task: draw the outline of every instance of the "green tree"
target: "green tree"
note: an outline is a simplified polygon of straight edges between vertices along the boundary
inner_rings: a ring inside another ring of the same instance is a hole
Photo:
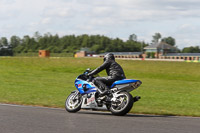
[[[182,53],[200,53],[200,47],[198,46],[190,46],[192,47],[187,47],[183,48]]]
[[[88,44],[89,40],[89,36],[85,34],[82,36],[83,40],[82,38],[82,42],[81,46],[84,47],[89,47]]]
[[[2,37],[0,41],[0,44],[3,46],[8,46],[8,41],[6,37]]]
[[[160,33],[154,33],[156,34],[152,36],[153,38],[152,43],[158,43],[159,41],[160,38],[161,40],[161,36],[162,37]]]
[[[13,49],[20,45],[20,43],[21,39],[17,36],[12,36],[10,39],[10,44]]]
[[[171,45],[171,46],[175,46],[176,42],[174,38],[170,36],[168,37],[162,38],[162,40],[161,41]]]
[[[132,33],[129,37],[129,41],[137,41],[137,35],[133,34]]]
[[[11,56],[12,54],[12,49],[8,42],[7,38],[6,37],[2,37],[0,40],[0,56]]]
[[[39,41],[42,37],[38,31],[34,33],[34,37],[32,38],[34,38],[36,42],[40,42]]]

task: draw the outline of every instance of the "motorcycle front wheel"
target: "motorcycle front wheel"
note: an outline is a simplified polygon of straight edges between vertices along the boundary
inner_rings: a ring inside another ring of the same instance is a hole
[[[65,104],[65,109],[69,112],[74,113],[80,110],[81,108],[82,102],[82,98],[80,94],[72,93],[67,97]]]
[[[120,92],[118,96],[117,96],[115,101],[112,101],[110,108],[110,110],[113,115],[117,115],[120,116],[125,115],[130,111],[132,107],[134,102],[133,98],[131,94],[127,92]]]

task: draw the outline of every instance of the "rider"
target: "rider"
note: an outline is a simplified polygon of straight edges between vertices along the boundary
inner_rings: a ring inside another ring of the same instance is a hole
[[[103,96],[109,93],[109,89],[108,86],[111,86],[115,81],[124,79],[126,78],[123,70],[121,66],[116,62],[115,63],[115,59],[114,54],[110,53],[109,53],[104,56],[104,63],[100,66],[91,72],[87,74],[89,75],[87,76],[91,76],[96,74],[100,72],[105,69],[106,69],[107,75],[109,76],[105,77],[97,77],[93,79],[93,83],[101,90],[100,95],[101,96]]]

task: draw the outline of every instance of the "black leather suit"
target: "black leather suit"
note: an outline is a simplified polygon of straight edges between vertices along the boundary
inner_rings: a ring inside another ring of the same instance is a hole
[[[116,62],[115,61],[114,55],[112,54],[108,54],[106,55],[105,55],[104,59],[104,63],[99,67],[94,70],[87,75],[89,76],[94,75],[102,71],[102,70],[106,69],[107,75],[109,76],[105,77],[98,77],[94,78],[93,83],[103,92],[104,90],[108,90],[109,88],[106,86],[111,86],[115,81],[124,79],[126,78],[123,70],[121,66]]]

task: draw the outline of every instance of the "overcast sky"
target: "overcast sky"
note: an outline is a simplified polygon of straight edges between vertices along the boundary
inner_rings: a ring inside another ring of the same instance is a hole
[[[150,43],[154,34],[158,32],[161,33],[162,37],[166,37],[171,36],[176,39],[176,45],[180,48],[191,46],[200,46],[200,0],[0,0],[0,37],[5,37],[9,38],[13,35],[16,35],[20,37],[27,35],[33,36],[37,30],[42,35],[48,32],[52,34],[57,34],[61,36],[74,34],[77,35],[85,34],[94,35],[98,34],[107,36],[113,38],[117,37],[127,41],[130,34],[137,34],[138,40]]]

